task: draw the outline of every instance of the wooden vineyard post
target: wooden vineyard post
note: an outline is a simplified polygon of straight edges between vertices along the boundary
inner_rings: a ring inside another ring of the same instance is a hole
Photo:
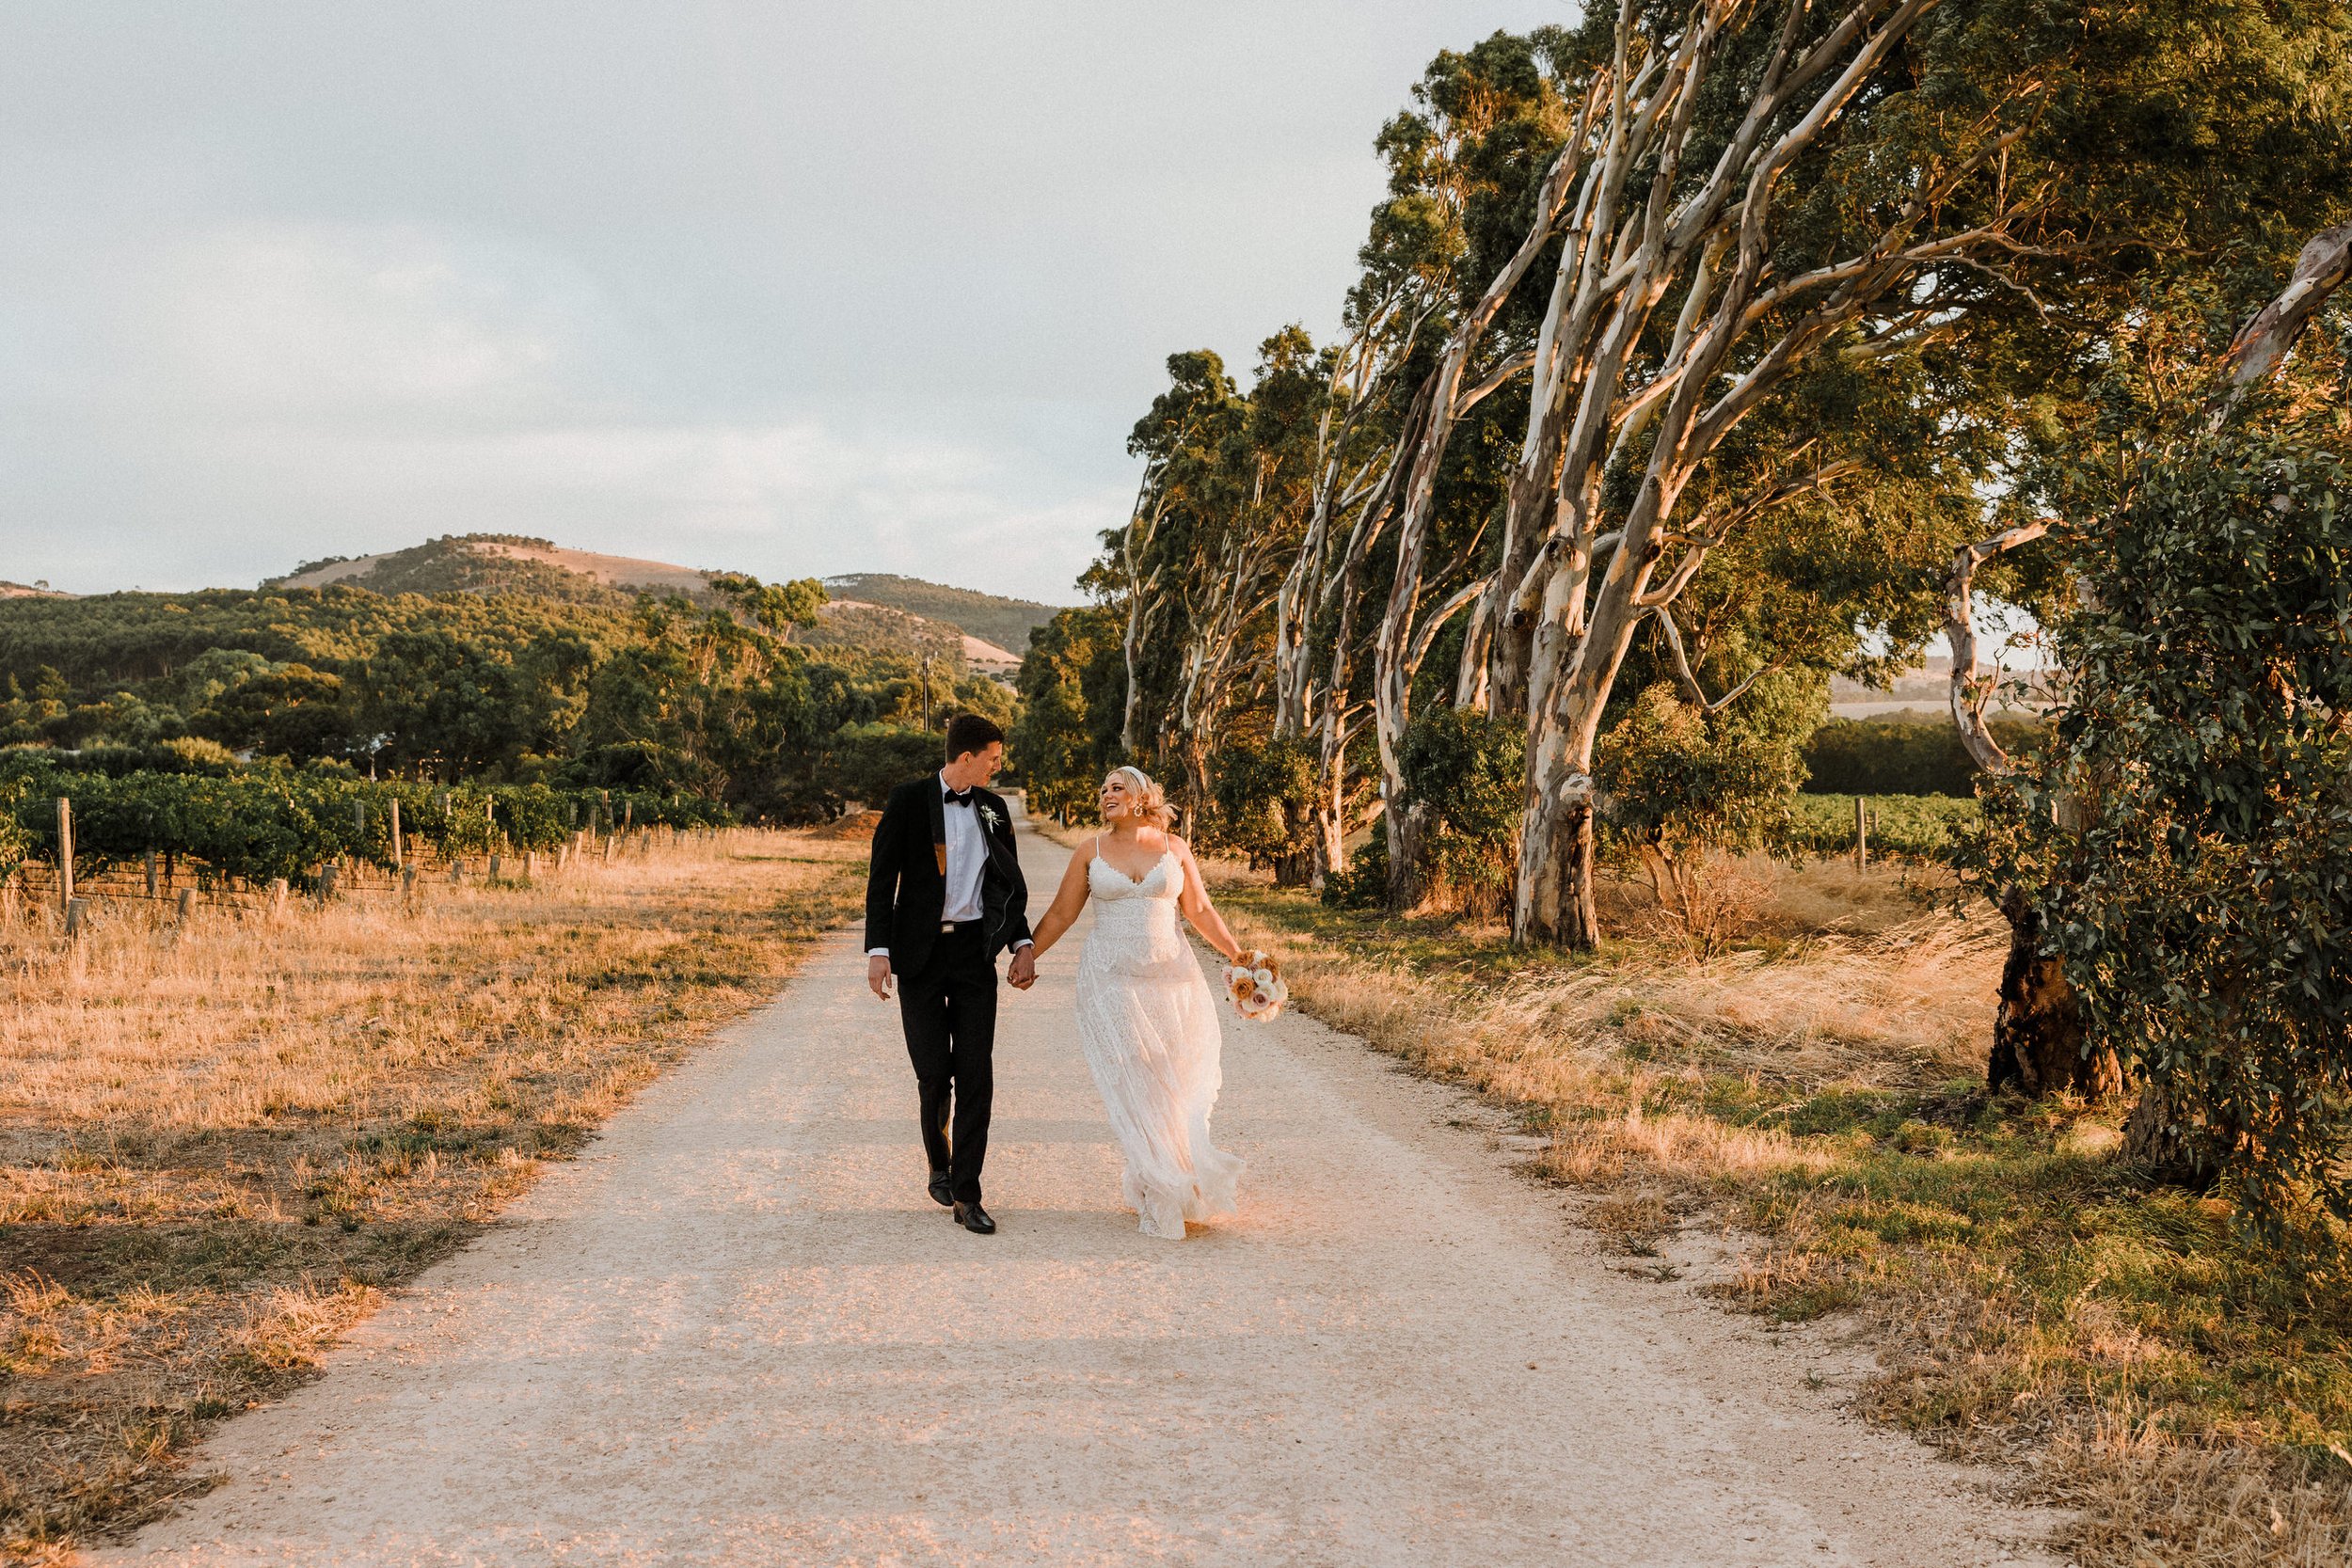
[[[190,920],[195,911],[197,895],[194,889],[183,888],[178,894],[177,908],[178,921],[183,925]]]
[[[464,879],[464,863],[462,858],[452,857],[449,868],[449,879],[453,885],[461,885]]]
[[[61,915],[69,915],[73,897],[73,838],[71,801],[69,798],[59,797],[56,802],[58,882],[59,909]]]
[[[527,850],[525,856],[524,879],[527,883],[535,881],[537,874],[537,854],[535,850]]]
[[[282,912],[288,897],[289,886],[286,878],[276,878],[270,882],[268,892],[268,908],[273,914]]]
[[[80,897],[67,899],[64,915],[64,933],[69,939],[79,935],[87,919],[87,900]]]
[[[1867,869],[1867,819],[1866,798],[1858,794],[1855,798],[1855,809],[1854,829],[1855,832],[1854,850],[1856,870]]]
[[[485,880],[495,882],[500,877],[501,865],[501,856],[496,853],[489,855]]]
[[[153,900],[159,896],[159,867],[157,851],[151,848],[145,851],[144,860],[145,891],[147,898]]]
[[[401,872],[401,895],[404,909],[413,904],[417,877],[417,873],[414,867],[402,867]]]
[[[320,868],[318,899],[322,905],[333,900],[337,895],[338,866],[334,862],[327,862]]]
[[[390,858],[393,868],[397,870],[405,869],[405,860],[400,800],[396,797],[389,802],[388,810]]]

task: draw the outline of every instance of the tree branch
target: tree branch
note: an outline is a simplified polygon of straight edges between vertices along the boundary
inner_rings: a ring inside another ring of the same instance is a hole
[[[1992,774],[2009,771],[2010,761],[1991,733],[1983,715],[1996,683],[1979,677],[1979,654],[1973,618],[1973,576],[1982,563],[2045,535],[2051,524],[2047,518],[2019,525],[1985,540],[1955,548],[1953,570],[1947,583],[1947,631],[1952,657],[1949,705],[1964,749],[1979,769]]]

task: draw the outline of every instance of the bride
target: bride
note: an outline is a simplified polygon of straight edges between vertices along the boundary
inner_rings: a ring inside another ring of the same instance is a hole
[[[1216,1001],[1176,920],[1179,910],[1209,943],[1231,961],[1240,947],[1212,904],[1189,847],[1166,830],[1172,817],[1161,788],[1138,769],[1124,766],[1106,775],[1098,797],[1104,830],[1073,855],[1050,909],[1034,930],[1034,957],[1042,957],[1072,927],[1090,897],[1097,903],[1096,924],[1084,947],[1075,979],[1077,1022],[1083,1050],[1124,1157],[1123,1195],[1149,1235],[1184,1239],[1186,1222],[1234,1212],[1242,1160],[1211,1145],[1208,1121],[1221,1085],[1221,1032]]]

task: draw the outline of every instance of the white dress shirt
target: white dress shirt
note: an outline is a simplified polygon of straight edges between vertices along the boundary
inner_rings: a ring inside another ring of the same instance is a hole
[[[969,796],[961,805],[946,797],[949,792],[943,776],[941,783],[946,856],[946,883],[942,921],[958,923],[980,919],[982,912],[981,885],[986,858],[986,847],[976,800]]]
[[[946,858],[945,898],[941,918],[944,924],[979,920],[982,916],[981,887],[987,857],[987,847],[976,798],[970,798],[961,805],[947,797],[954,793],[940,774],[936,782],[942,793]],[[869,949],[869,956],[888,956],[888,947]],[[1025,939],[1014,944],[1015,950],[1032,944]]]

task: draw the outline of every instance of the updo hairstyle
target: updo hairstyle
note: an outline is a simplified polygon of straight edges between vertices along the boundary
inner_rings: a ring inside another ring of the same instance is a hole
[[[1130,786],[1130,800],[1139,803],[1142,819],[1165,832],[1171,826],[1174,816],[1161,785],[1136,768],[1122,765],[1106,774],[1104,782],[1107,784],[1112,776],[1120,776]]]

